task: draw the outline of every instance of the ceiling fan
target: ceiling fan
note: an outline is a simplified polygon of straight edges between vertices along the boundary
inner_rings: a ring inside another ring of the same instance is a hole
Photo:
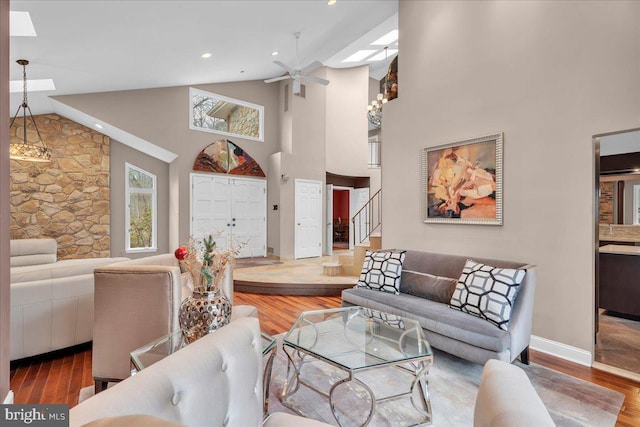
[[[303,68],[300,66],[298,58],[298,48],[300,33],[296,31],[295,35],[296,41],[296,64],[295,68],[292,68],[279,61],[274,61],[275,64],[287,71],[287,75],[264,80],[265,84],[288,79],[293,79],[293,94],[300,94],[301,88],[301,80],[321,84],[325,86],[329,84],[329,80],[309,75],[308,74],[323,66],[320,61],[315,61]]]

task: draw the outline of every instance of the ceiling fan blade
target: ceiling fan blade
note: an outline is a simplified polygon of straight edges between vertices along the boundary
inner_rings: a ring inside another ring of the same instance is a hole
[[[284,75],[286,76],[282,76],[269,79],[264,80],[265,83],[270,83],[283,80],[289,79],[292,77],[289,75]]]
[[[291,74],[294,74],[295,72],[295,70],[294,70],[288,66],[283,63],[279,61],[274,61],[274,63],[284,69]]]
[[[310,72],[314,71],[319,68],[323,66],[323,64],[319,61],[314,61],[314,62],[308,65],[301,70],[302,74],[310,73]]]
[[[324,85],[328,85],[330,82],[331,81],[313,76],[312,76],[307,75],[303,77],[303,79],[308,81]]]
[[[301,90],[301,84],[300,79],[294,79],[293,88],[293,94],[300,94]]]

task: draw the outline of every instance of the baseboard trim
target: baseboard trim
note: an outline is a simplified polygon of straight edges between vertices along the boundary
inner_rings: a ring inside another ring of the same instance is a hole
[[[544,338],[532,335],[530,343],[530,348],[534,350],[576,363],[584,366],[591,367],[592,365],[592,353],[582,349]]]
[[[14,394],[12,390],[9,390],[3,402],[3,404],[13,404],[14,402]]]

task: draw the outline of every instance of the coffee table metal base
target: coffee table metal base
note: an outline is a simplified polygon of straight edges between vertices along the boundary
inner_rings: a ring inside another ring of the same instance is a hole
[[[418,361],[382,365],[369,367],[365,370],[381,368],[392,368],[401,369],[414,375],[408,392],[377,398],[370,387],[356,377],[356,372],[361,372],[365,369],[357,371],[346,369],[330,360],[307,354],[299,349],[295,349],[284,343],[283,349],[288,359],[286,378],[282,394],[282,402],[284,406],[296,412],[300,411],[288,404],[288,398],[297,392],[301,384],[327,398],[334,418],[339,425],[343,426],[336,408],[334,400],[334,392],[341,386],[353,382],[366,391],[370,398],[370,407],[366,418],[360,426],[367,426],[375,414],[377,405],[379,403],[406,397],[410,398],[413,407],[423,416],[424,420],[410,426],[427,426],[432,424],[432,413],[428,385],[428,373],[433,361],[433,356],[427,356]],[[347,373],[347,377],[336,382],[332,385],[328,393],[320,389],[301,378],[301,371],[307,357],[311,357],[335,367]],[[412,365],[412,370],[402,365]],[[417,393],[419,400],[414,399]]]

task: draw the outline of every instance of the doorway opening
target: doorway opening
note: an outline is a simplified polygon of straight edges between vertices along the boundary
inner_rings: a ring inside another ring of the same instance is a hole
[[[640,287],[637,282],[640,277],[640,189],[640,128],[594,136],[595,167],[595,324],[594,367],[638,380],[640,376],[640,360],[637,356],[640,352]]]

